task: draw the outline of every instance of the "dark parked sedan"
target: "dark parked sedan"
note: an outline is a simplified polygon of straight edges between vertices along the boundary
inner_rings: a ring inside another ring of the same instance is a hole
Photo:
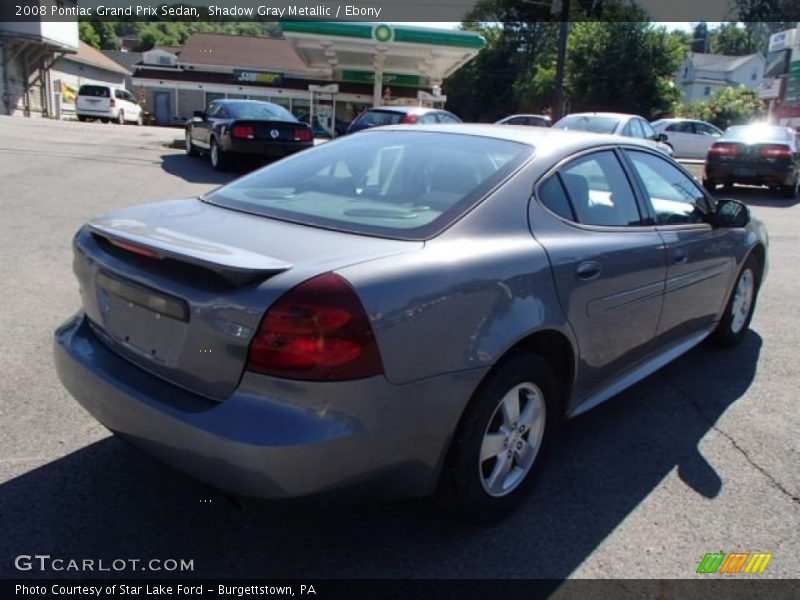
[[[403,124],[432,124],[439,123],[452,124],[461,123],[461,119],[446,110],[411,106],[386,106],[368,109],[357,116],[350,124],[347,130],[348,134],[374,127]]]
[[[710,337],[721,345],[734,345],[745,336],[767,268],[767,232],[742,203],[712,199],[682,167],[643,141],[623,137],[493,125],[384,127],[329,142],[278,162],[200,197],[134,206],[91,220],[74,238],[74,265],[83,308],[55,332],[55,364],[65,388],[102,424],[176,468],[237,494],[273,498],[301,497],[348,487],[399,496],[438,495],[461,511],[482,520],[506,512],[529,490],[562,421],[600,404]]]
[[[235,157],[281,158],[313,146],[314,142],[310,126],[299,121],[286,109],[278,105],[266,102],[249,100],[218,100],[209,104],[207,110],[195,114],[195,118],[187,123],[185,137],[186,152],[191,156],[203,152],[209,155],[212,166],[218,170],[224,170],[230,166]]]
[[[759,124],[758,125],[734,126],[727,128],[722,137],[710,147],[706,158],[703,185],[712,192],[720,183],[730,187],[736,183],[768,186],[788,198],[796,197],[798,189],[798,167],[800,159],[795,132],[791,128]]]

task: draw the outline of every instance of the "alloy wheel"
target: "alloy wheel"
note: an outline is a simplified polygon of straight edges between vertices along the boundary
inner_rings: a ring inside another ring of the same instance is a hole
[[[733,300],[732,307],[731,331],[735,334],[740,332],[745,325],[751,309],[754,296],[755,286],[755,278],[752,270],[748,268],[743,271],[738,282]]]
[[[498,497],[506,496],[515,490],[523,481],[533,465],[541,447],[544,436],[546,415],[544,398],[540,389],[533,382],[524,382],[513,387],[504,395],[494,411],[484,434],[480,450],[479,471],[484,490],[491,496]]]

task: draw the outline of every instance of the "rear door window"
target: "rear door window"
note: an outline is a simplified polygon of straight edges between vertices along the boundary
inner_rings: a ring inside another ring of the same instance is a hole
[[[358,121],[358,126],[369,127],[373,127],[399,124],[403,117],[403,113],[389,111],[371,110],[364,113]]]
[[[637,226],[643,223],[631,185],[618,159],[613,151],[608,150],[594,153],[576,159],[560,170],[559,174],[569,197],[577,222],[588,225],[611,226]]]

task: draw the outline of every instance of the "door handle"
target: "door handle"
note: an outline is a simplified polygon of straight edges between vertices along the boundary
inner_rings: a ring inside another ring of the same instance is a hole
[[[599,263],[592,261],[586,261],[579,264],[576,270],[576,274],[578,278],[586,280],[592,279],[598,276],[601,271],[601,267]]]
[[[679,264],[686,264],[689,259],[688,254],[682,251],[677,251],[673,253],[673,259],[674,263]]]

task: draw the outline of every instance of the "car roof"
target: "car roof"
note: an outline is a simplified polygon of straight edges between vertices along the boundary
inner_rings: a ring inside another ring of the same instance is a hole
[[[518,117],[529,117],[545,119],[550,119],[550,117],[546,115],[537,114],[531,113],[522,113],[518,114],[514,114],[503,118],[502,120]]]
[[[421,124],[414,127],[413,132],[434,132],[478,136],[520,143],[540,148],[553,147],[564,145],[584,146],[623,145],[633,145],[648,149],[653,150],[652,142],[611,134],[602,134],[573,130],[564,130],[549,128],[534,128],[522,125],[507,125],[462,123],[460,124]],[[398,131],[409,132],[409,127],[400,125],[394,125],[373,128],[362,133],[370,133],[384,131]]]
[[[442,109],[414,106],[378,106],[367,109],[367,112],[374,111],[395,112],[408,114],[409,113],[413,113],[442,112],[449,112]]]
[[[609,112],[584,112],[582,113],[570,113],[569,115],[565,115],[565,119],[567,117],[579,116],[577,117],[589,117],[593,116],[604,117],[610,117],[622,119],[626,119],[635,117],[645,119],[641,115],[621,113]]]

